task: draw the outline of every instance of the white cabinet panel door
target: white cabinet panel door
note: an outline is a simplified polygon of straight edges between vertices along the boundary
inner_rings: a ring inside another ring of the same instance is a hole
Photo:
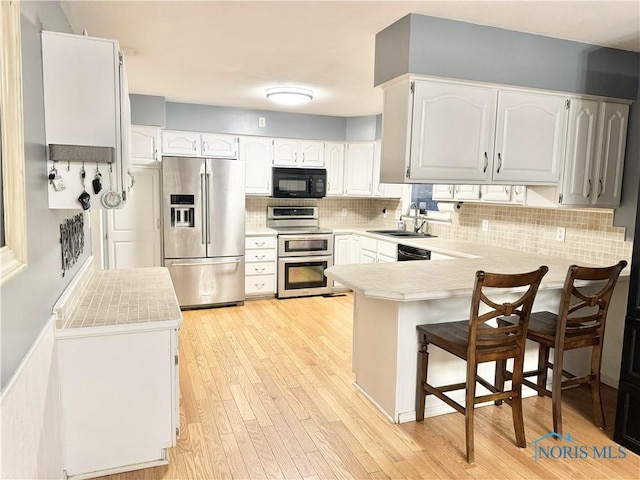
[[[211,134],[201,134],[201,154],[206,157],[223,158],[237,158],[238,154],[238,141],[237,137],[231,135]]]
[[[373,192],[373,188],[372,181],[373,177],[374,155],[374,142],[367,142],[365,143],[351,143],[347,144],[345,164],[345,194],[355,196],[371,196]]]
[[[344,194],[344,167],[345,147],[344,143],[328,143],[325,144],[325,164],[327,171],[327,194],[328,196]]]
[[[484,180],[490,178],[490,163],[493,153],[497,90],[493,88],[452,84],[424,81],[415,81],[414,105],[411,147],[410,178],[429,180]]]
[[[616,206],[620,205],[620,199],[627,130],[627,126],[629,111],[629,105],[604,102],[602,109],[602,132],[599,153],[599,161],[597,166],[598,180],[595,204],[599,206]]]
[[[154,166],[159,165],[160,159],[160,141],[161,131],[160,127],[144,126],[133,125],[131,128],[130,140],[131,138],[131,163],[135,166]]]
[[[107,210],[107,234],[108,268],[113,269],[124,269],[162,266],[161,250],[160,211],[160,170],[153,168],[131,168],[136,180],[135,185],[125,206],[121,209]]]
[[[258,137],[240,137],[239,141],[240,145],[240,160],[245,161],[245,170],[246,174],[245,183],[245,193],[248,195],[263,195],[267,196],[271,194],[271,181],[272,171],[271,167],[272,157],[272,143],[270,139]]]
[[[455,185],[454,189],[455,193],[454,198],[457,200],[478,200],[480,197],[480,185]]]
[[[273,139],[273,166],[297,166],[297,141],[288,139]]]
[[[562,96],[500,91],[498,105],[493,180],[506,183],[520,183],[524,180],[535,183],[556,183],[559,179],[564,151],[566,119],[566,97]]]
[[[324,142],[320,141],[299,141],[298,146],[298,163],[300,167],[315,168],[320,168],[325,166],[324,152],[325,148]]]
[[[164,131],[162,134],[162,151],[163,155],[188,156],[200,156],[201,152],[200,137],[200,133],[173,131]]]
[[[432,192],[432,200],[454,200],[454,185],[446,184],[434,184]]]
[[[483,201],[494,202],[510,202],[513,187],[509,186],[501,185],[482,185],[481,190],[481,197]]]
[[[334,265],[340,265],[352,263],[357,263],[355,262],[351,262],[351,239],[352,235],[348,234],[335,234],[334,237]],[[343,287],[343,285],[338,282],[333,281],[333,287]]]
[[[572,99],[569,113],[567,143],[562,191],[563,197],[562,204],[581,205],[587,205],[591,202],[591,198],[596,194],[597,181],[594,175],[594,165],[596,157],[596,146],[598,122],[598,110],[599,106],[598,101],[577,99]]]

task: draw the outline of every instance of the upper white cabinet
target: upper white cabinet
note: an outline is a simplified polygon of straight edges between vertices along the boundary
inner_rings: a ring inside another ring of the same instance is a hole
[[[327,196],[340,196],[344,194],[344,174],[345,152],[345,144],[337,142],[327,142],[325,145],[325,166],[327,170]]]
[[[136,166],[159,166],[161,159],[160,143],[161,133],[160,127],[148,126],[132,125],[130,137],[131,139],[131,163]]]
[[[497,89],[416,80],[413,85],[413,118],[411,132],[411,145],[408,177],[413,180],[485,180],[490,178],[489,162],[493,157],[493,143],[495,123]],[[388,98],[385,90],[385,111],[383,117],[383,162],[388,159],[387,155],[396,155],[400,152],[386,152],[387,132],[396,126],[389,125],[385,118]]]
[[[123,60],[117,41],[93,37],[42,31],[42,57],[45,117],[45,135],[50,159],[47,163],[47,169],[50,174],[54,166],[64,185],[64,189],[54,188],[53,182],[49,182],[49,207],[59,209],[81,209],[78,197],[85,190],[90,196],[91,208],[102,208],[100,199],[106,188],[119,193],[125,202],[129,191],[130,157],[130,113],[126,77]],[[96,193],[90,188],[95,170],[103,175],[103,190]],[[108,170],[112,170],[112,186],[108,187]],[[84,185],[80,174],[83,168],[85,172]],[[94,160],[83,161],[96,153]],[[60,146],[53,149],[56,153],[52,153],[51,145]],[[54,165],[53,159],[57,159],[58,164]]]
[[[481,203],[488,202],[493,203],[524,204],[526,196],[526,187],[522,186],[502,185],[496,185],[492,184],[484,185],[458,185],[436,184],[433,187],[432,199],[440,201],[461,201],[477,203]]]
[[[201,136],[201,153],[203,157],[226,158],[238,158],[238,137],[230,135],[216,134],[203,134]]]
[[[384,91],[383,132],[381,177],[382,181],[417,183],[423,182],[552,184],[558,182],[562,163],[566,122],[566,96],[477,84],[428,80],[412,77],[407,77],[387,86]]]
[[[162,151],[163,155],[188,156],[201,156],[201,143],[200,134],[194,132],[172,131],[166,130],[162,132]]]
[[[355,196],[372,196],[373,192],[374,147],[374,142],[355,142],[346,144],[345,172],[345,194]]]
[[[372,192],[374,197],[396,198],[400,198],[402,195],[404,184],[397,184],[381,183],[380,180],[381,156],[381,143],[379,140],[374,143],[374,156],[373,179],[373,183]]]
[[[273,166],[307,167],[312,168],[321,168],[325,166],[324,142],[318,141],[287,139],[273,139]]]
[[[559,180],[563,157],[567,112],[567,97],[558,95],[504,91],[499,92],[495,148],[492,177],[497,182],[508,183],[553,184]]]
[[[272,157],[272,143],[271,139],[262,137],[246,137],[242,136],[239,138],[240,154],[239,158],[245,162],[246,179],[245,186],[245,193],[248,195],[258,195],[269,196],[271,193],[271,181],[272,171],[271,167]]]
[[[454,198],[461,201],[468,200],[476,200],[480,199],[480,185],[455,185],[454,188],[455,191]]]
[[[598,159],[595,172],[597,177],[597,191],[592,199],[593,206],[609,206],[614,207],[620,204],[627,131],[629,110],[629,105],[610,102],[601,102],[601,116],[599,130],[599,138]]]

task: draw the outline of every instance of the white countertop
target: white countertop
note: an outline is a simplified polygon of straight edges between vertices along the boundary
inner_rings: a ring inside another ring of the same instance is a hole
[[[340,265],[333,266],[326,270],[327,276],[369,297],[403,302],[447,298],[471,295],[475,279],[475,272],[479,270],[495,273],[521,273],[535,270],[542,265],[548,265],[549,271],[543,279],[540,289],[549,289],[562,288],[569,266],[578,262],[563,258],[529,253],[460,241],[441,238],[404,238],[400,239],[362,232],[363,235],[372,236],[380,240],[423,248],[457,258],[426,261]],[[580,265],[592,266],[596,265],[579,262]],[[628,275],[628,267],[622,274]]]

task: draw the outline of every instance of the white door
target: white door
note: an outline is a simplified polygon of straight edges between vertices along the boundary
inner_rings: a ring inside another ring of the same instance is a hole
[[[320,168],[325,166],[325,159],[324,155],[325,145],[323,141],[298,141],[298,162],[300,167]]]
[[[562,203],[566,205],[588,205],[596,194],[596,180],[593,175],[596,156],[598,121],[597,122],[599,105],[597,101],[577,99],[572,99],[569,112],[567,142],[562,189],[563,198]]]
[[[200,134],[192,132],[168,131],[164,131],[162,134],[162,151],[163,155],[188,156],[200,156],[201,151],[200,138]]]
[[[454,185],[448,184],[434,184],[432,192],[432,200],[453,200],[454,196]]]
[[[335,143],[327,142],[325,145],[325,164],[327,171],[327,196],[337,195],[342,196],[344,193],[344,165],[345,147],[344,143]]]
[[[334,235],[334,265],[341,265],[350,263],[351,251],[351,234],[345,234],[343,235]],[[343,287],[343,285],[339,283],[334,281],[333,284],[334,287]]]
[[[231,135],[213,134],[201,134],[201,148],[202,156],[218,158],[238,158],[238,141],[237,137]]]
[[[414,107],[411,146],[410,178],[429,180],[482,180],[489,179],[491,170],[490,163],[493,153],[497,90],[492,88],[449,84],[426,81],[416,81],[413,101]]]
[[[497,118],[495,152],[493,166],[493,180],[507,184],[521,183],[524,178],[530,183],[553,184],[558,182],[564,151],[564,142],[567,113],[566,104],[566,97],[553,95],[500,91],[499,96]]]
[[[454,198],[457,200],[478,200],[480,197],[480,185],[455,185],[454,190],[455,190],[455,194]]]
[[[271,181],[272,171],[271,167],[272,151],[272,144],[271,139],[259,137],[240,137],[239,141],[240,147],[240,154],[239,158],[245,162],[245,170],[246,174],[245,185],[245,193],[248,195],[271,195]]]
[[[290,166],[292,167],[297,166],[297,141],[289,139],[273,139],[273,166]]]
[[[620,199],[626,140],[629,105],[604,102],[602,107],[601,132],[602,130],[599,152],[599,159],[597,167],[598,181],[595,196],[595,204],[599,206],[610,206],[614,207],[620,205]]]
[[[130,137],[131,141],[131,162],[133,166],[157,166],[160,161],[160,139],[161,131],[160,127],[132,125]]]
[[[525,204],[527,188],[528,187],[520,185],[516,185],[512,187],[512,191],[511,202],[516,204],[520,204],[524,205]]]
[[[511,202],[512,187],[504,185],[482,185],[481,190],[481,197],[483,201],[494,202]]]
[[[374,154],[374,142],[364,142],[362,143],[351,143],[347,144],[345,164],[345,192],[347,195],[360,196],[371,196],[373,192],[373,187],[372,182],[373,176]]]
[[[130,193],[127,203],[122,209],[113,209],[106,211],[107,217],[107,252],[108,269],[128,269],[133,268],[162,266],[160,218],[160,170],[156,168],[132,168],[132,172],[135,176],[136,180],[135,186]]]

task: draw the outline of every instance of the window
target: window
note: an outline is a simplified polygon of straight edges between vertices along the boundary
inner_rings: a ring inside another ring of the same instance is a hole
[[[0,122],[1,176],[3,201],[0,205],[2,226],[2,243],[0,247],[0,284],[4,284],[11,278],[26,268],[27,247],[26,232],[26,209],[24,167],[24,141],[23,136],[21,59],[20,14],[19,1],[0,1]]]
[[[413,184],[412,187],[411,202],[416,204],[422,214],[426,211],[437,211],[437,201],[432,200],[433,184]]]

